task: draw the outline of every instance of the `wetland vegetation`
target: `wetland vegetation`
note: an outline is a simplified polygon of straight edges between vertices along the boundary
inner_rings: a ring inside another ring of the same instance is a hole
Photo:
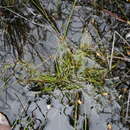
[[[7,115],[11,123],[12,129],[17,130],[62,130],[128,130],[130,123],[130,84],[129,79],[130,75],[129,66],[130,58],[129,60],[130,34],[129,21],[130,5],[129,1],[113,0],[115,1],[107,0],[70,0],[48,0],[2,0],[0,3],[0,49],[0,84],[1,102],[0,111]]]

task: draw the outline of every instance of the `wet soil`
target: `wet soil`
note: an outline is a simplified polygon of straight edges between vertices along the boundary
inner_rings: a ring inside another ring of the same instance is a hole
[[[128,106],[129,85],[130,85],[129,79],[130,75],[129,68],[130,64],[129,55],[129,37],[128,37],[130,30],[129,24],[125,22],[129,20],[129,6],[130,4],[125,1],[121,1],[117,0],[113,1],[100,1],[98,2],[90,0],[87,1],[83,0],[77,2],[72,17],[69,27],[66,34],[70,47],[75,49],[87,42],[87,44],[92,44],[94,48],[98,48],[103,52],[105,59],[108,55],[108,62],[112,51],[113,40],[115,42],[113,59],[112,64],[112,69],[106,78],[103,86],[95,86],[90,82],[80,82],[83,88],[76,90],[67,90],[63,91],[55,89],[53,92],[47,93],[42,93],[38,91],[30,91],[31,86],[35,87],[35,84],[28,84],[19,82],[18,78],[23,79],[28,78],[28,74],[19,64],[15,64],[20,60],[24,60],[33,67],[35,67],[42,73],[49,71],[51,74],[54,70],[54,61],[53,56],[58,53],[59,42],[58,38],[62,34],[64,34],[65,26],[67,23],[68,18],[72,9],[73,1],[58,1],[52,0],[48,1],[44,0],[41,1],[49,15],[53,20],[54,24],[59,31],[55,31],[47,20],[40,14],[37,11],[32,4],[23,4],[23,6],[18,5],[15,8],[21,7],[15,10],[16,14],[7,9],[0,7],[0,25],[0,68],[0,111],[7,115],[11,123],[14,130],[24,129],[35,130],[74,130],[117,130],[128,130],[130,121],[129,118],[130,114]],[[98,65],[95,60],[89,60],[87,67]],[[106,60],[103,66],[109,68],[109,64]],[[24,16],[24,18],[20,17],[18,14]],[[125,21],[121,21],[122,18]]]

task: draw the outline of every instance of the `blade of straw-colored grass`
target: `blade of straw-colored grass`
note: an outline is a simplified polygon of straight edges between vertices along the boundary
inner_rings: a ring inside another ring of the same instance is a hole
[[[24,112],[26,113],[26,107],[22,102],[18,95],[16,93],[15,95],[18,99],[22,107]]]
[[[114,32],[112,45],[111,55],[109,65],[109,69],[111,72],[112,67],[112,63],[114,50],[115,42],[115,32]]]
[[[116,34],[127,44],[130,48],[130,45],[127,40],[120,35],[117,31],[115,31],[115,35]]]
[[[69,27],[72,17],[74,11],[75,5],[76,7],[77,0],[74,0],[74,2],[72,8],[72,9],[68,18],[68,20],[64,30],[65,30],[64,33],[64,38],[66,38],[68,31]]]
[[[7,10],[19,17],[23,19],[28,22],[40,27],[45,28],[46,28],[51,31],[49,26],[47,26],[43,24],[38,23],[28,19],[25,17],[16,12],[9,8],[11,6],[0,6],[0,8],[2,8]],[[55,34],[55,31],[53,27],[51,25],[51,27]]]
[[[130,59],[126,57],[123,57],[113,56],[114,59],[117,59],[122,60],[128,62],[130,62]]]
[[[12,127],[13,130],[17,124],[18,119],[19,121],[20,115],[22,115],[26,112],[24,111],[28,109],[28,104],[27,102],[24,106],[26,107],[23,107],[25,108],[20,110],[18,115],[16,115],[16,118],[14,119],[16,119],[13,124]],[[27,106],[25,106],[25,105],[26,105]]]
[[[42,16],[46,18],[46,19],[50,24],[54,30],[55,30],[58,35],[60,32],[53,18],[50,16],[49,15],[47,11],[41,4],[39,0],[36,1],[34,0],[29,1],[32,2],[32,3],[42,15]]]
[[[8,8],[8,6],[0,6],[0,8],[6,9],[7,10],[18,16],[23,19],[33,24],[41,27],[45,27],[45,25],[37,23],[33,21],[29,20],[25,17],[14,11]]]

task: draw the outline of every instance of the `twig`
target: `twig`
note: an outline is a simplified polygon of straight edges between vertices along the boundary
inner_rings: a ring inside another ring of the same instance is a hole
[[[130,48],[130,45],[125,38],[124,38],[116,31],[115,30],[113,37],[112,48],[110,60],[109,65],[109,70],[111,70],[112,66],[112,59],[114,58],[122,60],[129,62],[130,62],[130,59],[126,57],[123,57],[113,56],[115,43],[115,35],[118,35]]]
[[[110,16],[114,17],[119,21],[124,22],[122,23],[126,23],[130,25],[130,21],[128,20],[126,20],[118,16],[117,14],[113,13],[110,11],[106,9],[102,9],[102,11],[110,15]]]
[[[111,70],[112,66],[112,62],[114,50],[115,42],[115,32],[114,32],[112,45],[111,55],[109,65],[109,70]]]
[[[117,20],[125,23],[128,22],[117,15],[118,14],[113,13],[110,11],[106,9],[103,9],[103,13],[104,12],[110,15],[111,16],[115,17]]]
[[[128,62],[130,62],[130,59],[126,57],[123,57],[113,56],[113,58],[121,60]]]

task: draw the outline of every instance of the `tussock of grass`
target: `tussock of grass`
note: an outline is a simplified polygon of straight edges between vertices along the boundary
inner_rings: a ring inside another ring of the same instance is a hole
[[[53,73],[47,72],[46,73],[44,72],[41,73],[37,68],[33,67],[32,66],[32,65],[25,62],[18,62],[23,68],[24,71],[25,69],[28,76],[28,78],[21,80],[28,84],[32,84],[34,86],[30,89],[34,91],[51,92],[55,89],[68,90],[81,88],[83,86],[79,83],[82,82],[87,82],[91,83],[96,86],[102,86],[104,82],[104,75],[105,75],[107,71],[108,70],[102,67],[99,68],[93,65],[94,66],[88,67],[87,65],[87,61],[86,61],[88,57],[86,56],[89,54],[85,54],[88,53],[83,51],[80,49],[75,50],[77,51],[71,52],[70,50],[67,46],[63,46],[62,44],[62,49],[60,48],[62,50],[58,50],[59,52],[62,51],[62,53],[56,56],[54,60],[54,71]],[[89,58],[91,57],[90,53],[89,55]],[[64,47],[64,51],[63,53],[63,49]],[[97,64],[99,63],[94,62]]]
[[[88,31],[86,29],[83,35],[84,36],[81,41],[80,47],[76,49],[72,52],[69,46],[67,39],[67,34],[71,21],[77,0],[74,0],[74,1],[70,15],[68,18],[67,22],[67,26],[65,27],[63,36],[60,36],[64,39],[59,39],[59,46],[58,53],[55,57],[54,62],[54,71],[53,73],[47,72],[43,72],[35,67],[33,67],[33,63],[31,64],[30,64],[26,62],[17,62],[16,68],[16,71],[20,71],[24,72],[16,76],[19,81],[24,83],[27,84],[33,84],[34,88],[31,90],[38,90],[50,92],[57,88],[63,90],[67,89],[67,90],[80,88],[83,86],[78,83],[81,82],[87,82],[91,83],[96,86],[102,86],[104,82],[104,76],[107,71],[107,69],[103,67],[101,66],[103,65],[105,61],[103,56],[99,54],[99,50],[92,49],[93,47],[91,46],[92,38]],[[46,20],[57,33],[55,34],[59,34],[60,32],[54,20],[47,10],[45,9],[39,0],[31,0],[26,3],[33,5],[33,6]],[[22,58],[22,51],[23,46],[20,46],[16,41],[14,45],[13,41],[11,44],[17,49],[18,55],[21,55]],[[16,30],[9,30],[8,28],[9,37],[10,35],[9,39],[12,37],[18,37],[14,35],[13,35]],[[13,0],[11,0],[5,5],[11,5],[15,3],[17,1]],[[23,31],[18,35],[23,36],[24,33],[22,33]],[[97,51],[99,57],[97,61]],[[59,37],[59,35],[56,36]],[[17,41],[17,39],[14,40]],[[74,48],[76,47],[71,47]]]

